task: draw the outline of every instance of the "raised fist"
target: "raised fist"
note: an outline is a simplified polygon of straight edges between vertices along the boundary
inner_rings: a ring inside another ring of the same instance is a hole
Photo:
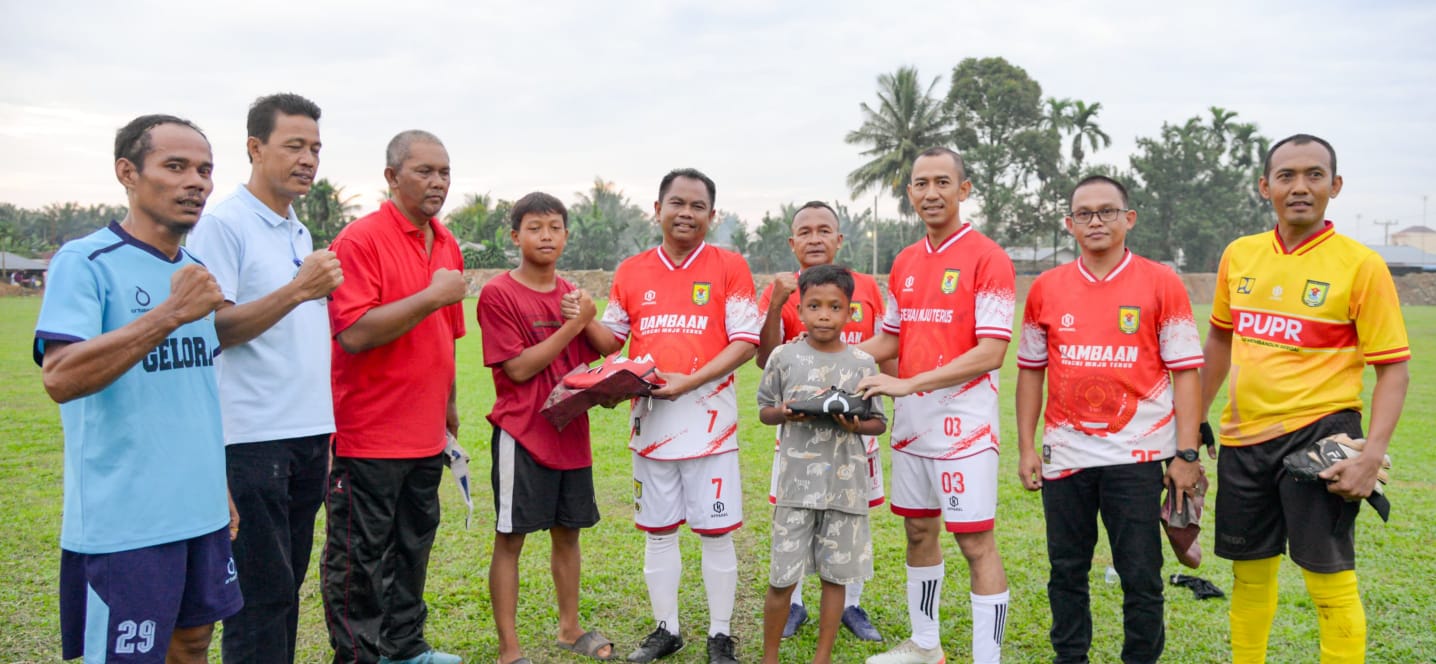
[[[428,289],[442,307],[461,301],[467,293],[467,284],[461,271],[441,268],[433,273]]]
[[[307,301],[326,297],[336,289],[343,281],[343,274],[338,258],[333,252],[326,250],[317,250],[305,257],[294,279],[295,284],[299,287],[302,300]]]
[[[189,264],[176,271],[171,278],[170,297],[162,304],[172,310],[182,323],[189,323],[209,315],[223,302],[222,292],[213,277],[204,267],[194,264]]]
[[[771,296],[770,307],[774,310],[780,310],[792,293],[798,289],[797,277],[792,273],[785,272],[776,276],[773,282],[773,291]]]

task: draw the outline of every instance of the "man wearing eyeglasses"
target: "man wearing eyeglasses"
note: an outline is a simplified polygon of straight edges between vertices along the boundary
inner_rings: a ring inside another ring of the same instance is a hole
[[[1028,491],[1042,491],[1050,569],[1048,593],[1053,621],[1050,634],[1056,662],[1087,662],[1091,639],[1088,580],[1101,515],[1124,593],[1123,662],[1157,662],[1164,647],[1160,505],[1163,482],[1170,484],[1179,503],[1195,493],[1202,469],[1197,449],[1202,349],[1184,285],[1171,268],[1138,256],[1125,247],[1125,236],[1138,219],[1121,182],[1096,174],[1077,183],[1065,225],[1082,250],[1079,259],[1038,276],[1027,296],[1018,352],[1019,373],[1016,396],[1020,480]],[[1040,455],[1034,444],[1046,376],[1050,377]],[[1164,476],[1162,465],[1172,458]]]
[[[294,213],[293,201],[309,191],[319,162],[319,107],[304,97],[287,93],[261,97],[251,106],[247,120],[247,152],[252,166],[249,181],[207,210],[186,244],[213,274],[226,300],[216,309],[215,324],[223,352],[216,359],[224,433],[228,484],[243,526],[232,547],[246,607],[223,622],[222,651],[226,663],[293,662],[300,590],[308,568],[316,513],[323,500],[330,436],[335,431],[330,384],[329,321],[324,299],[343,281],[339,262],[329,250],[312,251],[312,237]]]

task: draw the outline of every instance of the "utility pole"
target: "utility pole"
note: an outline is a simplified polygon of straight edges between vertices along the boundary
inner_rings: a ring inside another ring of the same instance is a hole
[[[877,208],[879,195],[875,192],[872,220],[872,226],[871,231],[873,247],[873,254],[872,275],[876,276],[878,272],[878,215]]]
[[[1395,219],[1389,219],[1384,221],[1374,222],[1377,225],[1383,226],[1384,237],[1383,241],[1383,245],[1389,245],[1389,227],[1398,223]]]

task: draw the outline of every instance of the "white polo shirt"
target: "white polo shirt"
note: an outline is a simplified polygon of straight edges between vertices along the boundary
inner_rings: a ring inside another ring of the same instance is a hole
[[[330,330],[326,301],[322,298],[300,304],[263,334],[242,345],[224,348],[216,362],[225,444],[271,441],[335,432],[330,376]],[[187,241],[187,247],[212,272],[226,300],[238,305],[258,300],[294,279],[303,258],[312,252],[312,237],[290,207],[287,218],[279,216],[241,185],[230,195],[209,205]]]

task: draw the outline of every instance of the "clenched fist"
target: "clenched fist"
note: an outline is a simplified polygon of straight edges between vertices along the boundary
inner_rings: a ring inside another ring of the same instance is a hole
[[[462,272],[444,268],[440,268],[433,273],[428,289],[440,306],[446,306],[461,301],[467,293],[467,285]]]
[[[773,289],[770,302],[770,309],[774,311],[780,311],[790,296],[798,287],[797,278],[794,274],[785,272],[777,275],[774,279],[773,284]]]
[[[596,307],[591,298],[584,290],[578,289],[565,294],[561,297],[561,314],[564,320],[580,319],[585,325],[596,316]]]
[[[313,300],[325,297],[334,291],[343,281],[342,269],[336,255],[329,250],[317,250],[305,257],[293,281],[298,286],[301,298],[305,301]]]
[[[191,264],[178,269],[172,276],[169,298],[161,305],[170,308],[182,324],[192,322],[211,314],[223,301],[222,292],[212,275],[203,266]]]

